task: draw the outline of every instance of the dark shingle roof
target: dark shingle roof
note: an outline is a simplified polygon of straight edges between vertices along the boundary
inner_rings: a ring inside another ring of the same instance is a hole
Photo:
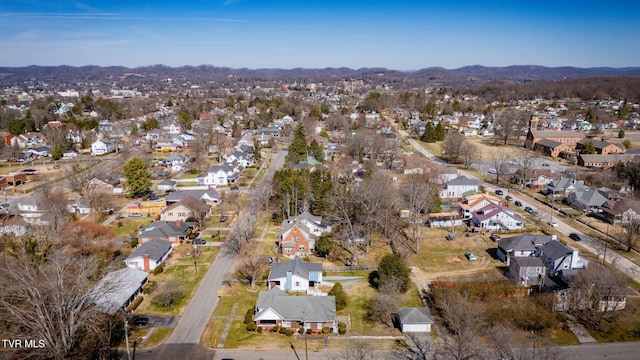
[[[429,310],[425,307],[414,308],[412,307],[403,307],[398,310],[398,317],[400,321],[404,324],[418,324],[433,323]]]
[[[335,300],[335,296],[288,296],[276,286],[270,290],[265,292],[260,292],[256,306],[258,310],[254,317],[254,320],[270,308],[283,319],[291,321],[320,322],[335,321],[336,317]]]
[[[151,260],[157,261],[161,260],[164,255],[171,249],[172,243],[168,241],[162,240],[156,240],[154,241],[146,242],[139,246],[132,254],[128,256],[125,260],[128,260],[143,256],[145,254],[147,254]]]
[[[309,278],[309,272],[322,272],[322,264],[318,263],[310,263],[298,258],[294,258],[296,259],[283,263],[273,263],[270,271],[269,278],[270,279],[282,278],[286,276],[287,272],[291,272],[293,274],[301,277],[307,279]]]

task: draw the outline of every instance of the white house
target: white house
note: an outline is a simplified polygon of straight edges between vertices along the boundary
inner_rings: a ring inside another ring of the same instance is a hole
[[[319,236],[331,231],[331,226],[322,226],[322,217],[313,215],[308,212],[304,212],[296,217],[292,217],[284,221],[282,225],[289,224],[297,222],[304,224],[310,231],[311,235]]]
[[[474,179],[470,179],[464,176],[460,176],[445,183],[445,187],[439,194],[441,199],[457,199],[462,197],[468,194],[472,194],[478,192],[478,180]]]
[[[172,243],[165,240],[156,240],[154,241],[146,242],[142,244],[130,255],[124,260],[125,263],[128,267],[149,272],[153,271],[156,267],[164,263],[166,259],[172,251]]]
[[[518,215],[514,209],[491,203],[486,206],[472,213],[471,222],[476,226],[488,230],[520,230],[524,228],[524,219]]]
[[[303,292],[307,292],[312,289],[321,286],[322,282],[322,263],[311,263],[297,258],[292,260],[284,263],[273,263],[268,278],[268,284],[269,288],[277,287],[284,291]]]
[[[115,151],[115,147],[114,144],[108,141],[98,140],[95,141],[95,142],[91,144],[91,155],[93,156],[97,156],[102,155],[113,152]]]
[[[236,181],[239,177],[241,172],[242,167],[237,167],[232,165],[226,164],[221,165],[214,165],[209,168],[206,174],[200,175],[196,179],[198,185],[214,186],[224,186],[228,183],[232,183]]]

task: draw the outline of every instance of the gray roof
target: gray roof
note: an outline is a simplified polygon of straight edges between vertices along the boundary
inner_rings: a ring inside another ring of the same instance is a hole
[[[143,256],[145,254],[149,255],[149,259],[156,261],[160,261],[167,252],[171,250],[172,246],[171,242],[164,240],[156,240],[154,241],[146,242],[142,244],[130,255],[124,260],[128,260]]]
[[[541,258],[537,257],[529,256],[531,257],[512,257],[511,260],[512,263],[516,263],[521,267],[540,267],[545,266],[544,262]]]
[[[265,292],[260,292],[256,305],[257,312],[254,316],[254,320],[269,309],[271,309],[276,313],[284,320],[293,321],[316,322],[336,321],[335,296],[289,296],[277,287],[275,287],[270,290]]]
[[[159,186],[173,186],[177,184],[177,182],[173,180],[169,179],[166,179],[161,181],[156,185]]]
[[[214,189],[210,189],[206,190],[188,190],[173,192],[169,193],[164,200],[168,203],[171,203],[180,201],[187,197],[191,197],[195,199],[201,200],[206,195],[212,199],[221,199],[220,194]]]
[[[187,235],[187,230],[196,226],[198,224],[195,222],[187,222],[165,221],[157,221],[152,223],[146,228],[141,231],[139,235],[141,237],[156,237],[160,238],[167,237],[182,237]]]
[[[291,272],[293,274],[301,277],[307,279],[309,278],[309,272],[322,272],[322,263],[311,263],[298,258],[294,258],[296,259],[283,263],[273,263],[269,275],[269,279],[273,279],[282,278],[286,276],[287,272]]]
[[[576,190],[574,194],[576,200],[581,204],[585,206],[594,207],[598,207],[603,205],[607,203],[607,199],[601,194],[597,191],[589,188],[583,188],[585,189]]]
[[[580,132],[572,131],[545,131],[531,130],[532,135],[536,138],[584,138],[586,134]]]
[[[321,225],[322,220],[322,216],[315,216],[310,213],[305,211],[301,214],[297,216],[288,218],[287,220],[283,222],[283,226],[285,222],[286,223],[292,223],[297,221],[295,220],[305,220],[318,225]]]
[[[429,310],[425,307],[421,307],[417,308],[413,307],[403,307],[398,310],[398,318],[402,324],[418,324],[433,323]]]
[[[560,259],[564,257],[568,254],[572,253],[572,250],[558,241],[551,241],[542,246],[541,249],[545,256],[553,260],[554,261]]]
[[[542,139],[535,144],[551,148],[554,148],[558,146],[564,144],[562,143],[554,140],[548,139]]]
[[[111,314],[115,313],[126,305],[129,299],[135,294],[147,280],[148,274],[141,270],[126,267],[108,274],[98,282],[88,296],[95,297],[95,303],[99,310]]]
[[[446,183],[447,186],[467,186],[478,185],[478,180],[476,179],[470,179],[465,176],[460,176],[456,178],[451,180]]]
[[[513,236],[513,237],[502,238],[497,241],[499,247],[507,251],[527,251],[525,250],[533,251],[537,249],[537,247],[545,244],[552,241],[553,237],[549,235],[524,234],[524,235]]]

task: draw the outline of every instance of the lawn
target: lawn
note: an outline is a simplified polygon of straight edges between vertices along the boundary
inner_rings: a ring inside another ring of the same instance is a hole
[[[198,261],[197,273],[191,257],[184,256],[180,256],[179,253],[184,252],[185,247],[189,247],[189,245],[183,245],[174,249],[174,253],[168,262],[168,265],[162,273],[157,275],[149,274],[149,282],[153,281],[157,282],[157,287],[152,293],[144,296],[144,300],[137,309],[136,313],[152,315],[157,315],[180,316],[183,312],[200,282],[219,250],[218,248],[210,247],[202,247],[203,252]],[[178,281],[182,286],[184,291],[184,295],[169,307],[164,307],[153,303],[153,299],[161,290],[163,284],[173,280]]]
[[[149,331],[151,332],[147,337],[142,344],[142,347],[146,348],[150,348],[158,345],[164,342],[172,334],[173,330],[172,328],[154,328]]]
[[[640,309],[640,298],[634,297],[627,297],[627,305],[615,323],[611,324],[605,323],[604,327],[607,331],[597,332],[589,332],[598,342],[611,342],[634,341],[640,340],[640,312],[637,310]]]
[[[152,217],[143,217],[136,218],[124,218],[116,220],[113,224],[116,225],[112,227],[115,235],[115,237],[124,237],[133,236],[137,234],[139,229],[146,227],[152,223]]]
[[[369,302],[376,290],[369,286],[367,280],[360,281],[349,289],[345,289],[348,295],[348,306],[344,309],[338,312],[338,316],[350,316],[351,326],[348,331],[348,335],[378,335],[382,336],[395,335],[400,335],[399,331],[395,329],[390,329],[382,324],[371,322],[366,319],[367,315],[367,309]]]

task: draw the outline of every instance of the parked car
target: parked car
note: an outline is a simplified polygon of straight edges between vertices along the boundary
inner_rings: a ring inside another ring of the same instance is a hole
[[[504,194],[503,190],[499,189],[498,189],[494,191],[496,192],[495,193],[500,196],[504,195]]]
[[[11,205],[7,203],[2,203],[4,204],[0,204],[0,209],[4,209],[9,207]]]
[[[206,244],[206,240],[199,238],[195,238],[197,239],[193,239],[193,244],[196,245],[202,245]]]
[[[421,224],[423,221],[420,219],[412,219],[414,220],[410,220],[410,224]]]
[[[129,212],[128,217],[142,217],[142,214],[135,212],[134,213],[130,213]]]
[[[455,238],[455,234],[451,233],[449,233],[446,235],[446,239],[449,240],[454,240]]]
[[[211,236],[211,238],[218,238],[219,236],[220,235],[216,232],[214,232]]]
[[[233,185],[235,186],[231,186],[230,189],[231,190],[239,190],[239,186],[237,185]]]
[[[491,174],[497,174],[498,171],[494,168],[492,168],[488,170],[488,173]]]
[[[509,195],[508,195],[504,198],[508,201],[512,201],[514,199]]]
[[[521,201],[517,200],[514,202],[515,207],[516,206],[522,206],[522,205]]]
[[[471,261],[476,261],[477,259],[476,255],[475,254],[471,252],[466,252],[468,253],[465,253],[466,258]]]
[[[555,221],[550,221],[549,220],[548,225],[554,228],[557,228],[558,227],[558,223]]]
[[[220,222],[226,222],[228,220],[228,216],[226,215],[221,215],[220,218]]]
[[[133,325],[138,326],[147,326],[149,322],[149,318],[145,316],[135,316],[133,319]]]
[[[490,239],[494,241],[496,241],[500,239],[502,237],[498,234],[496,233],[492,233],[494,234],[491,234]]]
[[[551,165],[548,163],[543,163],[542,166],[544,167],[548,167]]]

